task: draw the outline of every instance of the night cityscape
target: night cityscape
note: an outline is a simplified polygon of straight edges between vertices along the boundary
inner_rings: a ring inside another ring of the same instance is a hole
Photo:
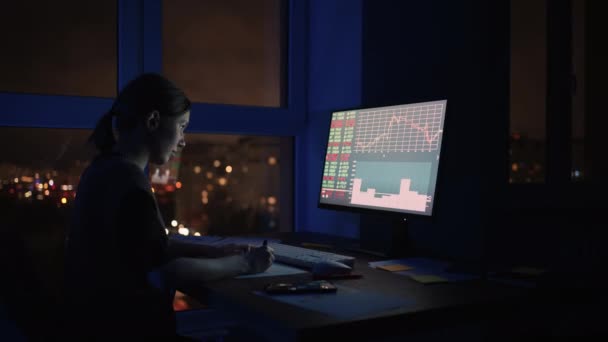
[[[226,143],[226,138],[215,136],[221,142],[213,143],[213,134],[201,139],[202,135],[191,134],[187,137],[192,141],[182,154],[174,157],[166,166],[150,166],[150,181],[169,233],[200,235],[215,234],[220,235],[249,234],[279,230],[279,194],[280,167],[278,138],[230,136],[234,144]],[[53,162],[54,167],[49,167],[43,156],[57,153],[56,151],[32,150],[36,155],[27,162],[11,162],[10,157],[0,162],[0,196],[3,202],[10,202],[19,207],[43,208],[47,211],[55,212],[62,217],[68,214],[76,194],[79,177],[88,165],[87,154],[94,155],[85,143],[88,131],[64,130],[72,136],[63,155]],[[14,138],[21,129],[3,128],[5,139]],[[38,213],[28,209],[28,217],[37,217]],[[48,139],[61,132],[47,132]],[[247,143],[238,143],[239,139],[246,139]],[[81,159],[65,160],[76,156]]]

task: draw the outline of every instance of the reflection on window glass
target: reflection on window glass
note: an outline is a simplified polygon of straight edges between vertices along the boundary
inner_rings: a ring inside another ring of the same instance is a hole
[[[510,152],[509,183],[537,183],[545,181],[546,145],[546,15],[546,1],[532,1],[517,0],[511,2],[511,54],[510,115]]]
[[[279,231],[282,223],[279,219],[280,208],[279,204],[280,170],[280,137],[262,137],[226,135],[186,134],[187,147],[164,166],[150,166],[150,179],[163,216],[170,232],[186,235],[243,235]]]
[[[0,13],[0,43],[3,49],[0,58],[0,91],[5,92],[107,97],[116,96],[117,53],[116,42],[116,1],[106,1],[56,0],[54,1],[3,1]]]
[[[276,107],[282,106],[283,54],[284,45],[282,37],[284,29],[282,11],[286,1],[276,0],[258,0],[254,1],[232,0],[171,0],[163,2],[163,73],[180,85],[192,100],[197,102]]]

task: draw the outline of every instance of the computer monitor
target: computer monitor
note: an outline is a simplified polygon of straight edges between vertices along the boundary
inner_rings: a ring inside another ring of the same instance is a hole
[[[434,101],[381,107],[344,110],[333,112],[331,116],[319,201],[319,207],[363,211],[378,211],[427,216],[431,216],[433,212],[447,100]]]

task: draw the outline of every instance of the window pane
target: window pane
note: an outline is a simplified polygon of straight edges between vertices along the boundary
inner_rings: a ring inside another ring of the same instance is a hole
[[[172,0],[163,2],[163,73],[180,85],[190,97],[197,102],[276,107],[282,106],[283,80],[283,42],[284,30],[282,10],[284,1],[278,0],[226,0],[222,1],[208,0]]]
[[[171,232],[189,235],[239,235],[278,231],[286,228],[291,229],[290,222],[281,222],[279,215],[282,209],[280,205],[281,167],[290,161],[281,160],[281,138],[228,135],[186,134],[187,147],[181,153],[164,166],[150,166],[151,181],[163,216]]]
[[[510,117],[511,121],[510,168],[510,183],[519,183],[544,182],[545,178],[546,148],[546,33],[546,0],[536,1],[514,0],[511,4],[511,52]]]
[[[116,41],[116,1],[95,1],[60,0],[56,1],[15,1],[3,2],[0,14],[0,43],[3,48],[0,57],[0,91],[8,92],[107,97],[113,97],[116,93],[117,56]]]

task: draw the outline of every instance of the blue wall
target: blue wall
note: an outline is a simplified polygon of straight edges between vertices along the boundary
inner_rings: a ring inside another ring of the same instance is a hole
[[[295,209],[296,220],[294,228],[298,231],[314,232],[351,237],[358,237],[359,215],[350,213],[331,211],[317,208],[330,114],[334,110],[342,108],[351,108],[361,105],[362,45],[361,37],[362,31],[362,0],[325,1],[321,0],[311,0],[309,10],[308,107],[306,126],[301,135],[297,137],[296,144],[295,178],[296,182]]]

